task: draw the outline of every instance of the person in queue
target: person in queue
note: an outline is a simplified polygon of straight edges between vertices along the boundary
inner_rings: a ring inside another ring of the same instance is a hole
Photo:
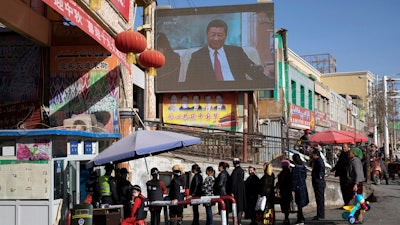
[[[167,194],[167,189],[165,184],[161,179],[160,181],[158,176],[159,172],[158,168],[154,167],[155,168],[152,168],[150,172],[152,177],[152,179],[146,182],[147,189],[147,193],[149,201],[159,201],[164,199],[163,195]],[[163,207],[155,206],[150,206],[151,225],[159,225],[160,223],[160,215],[162,208]]]
[[[133,185],[132,188],[132,202],[133,200],[132,210],[130,214],[130,217],[124,219],[121,225],[146,225],[146,221],[145,220],[147,216],[147,212],[149,207],[149,203],[147,198],[143,195],[142,194],[141,187],[138,185]]]
[[[354,193],[361,194],[363,193],[363,183],[365,180],[364,174],[363,167],[361,160],[363,156],[362,151],[358,148],[354,147],[350,149],[349,154],[349,165],[347,168],[348,186],[347,184],[348,190],[346,191]],[[356,218],[356,222],[354,223],[360,223],[360,224],[364,222],[362,212],[362,210],[357,210],[356,215],[355,213]]]
[[[278,187],[280,195],[280,204],[282,213],[284,213],[284,218],[283,225],[288,225],[290,224],[289,217],[290,207],[290,203],[292,199],[292,174],[290,168],[290,161],[286,160],[282,160],[281,162],[281,166],[282,170],[281,171],[278,175],[278,183],[275,185]]]
[[[231,188],[231,194],[234,198],[236,202],[238,222],[240,225],[243,214],[244,210],[245,210],[247,205],[246,198],[246,193],[244,177],[245,172],[244,171],[240,165],[240,159],[238,158],[234,158],[233,161],[234,168],[231,174],[231,183],[232,181]]]
[[[120,176],[117,183],[117,189],[119,197],[119,202],[123,205],[124,209],[124,216],[125,218],[130,217],[130,215],[132,208],[131,199],[132,201],[132,184],[127,179],[128,174],[129,174],[127,169],[126,168],[122,168],[119,170]]]
[[[105,168],[105,175],[101,176],[99,180],[101,196],[101,203],[104,204],[108,204],[110,205],[119,203],[116,180],[112,175],[113,169],[114,171],[114,166],[111,164],[106,164],[104,168]]]
[[[170,211],[169,212],[170,221],[171,223],[175,223],[179,225],[182,224],[183,212],[183,205],[176,205],[177,202],[184,200],[185,194],[185,187],[183,181],[182,183],[183,177],[183,170],[182,166],[178,165],[174,165],[172,168],[173,175],[173,179],[171,180],[168,197],[171,201],[173,205],[169,206]]]
[[[189,193],[190,198],[193,197],[201,197],[202,195],[202,190],[203,178],[201,174],[201,169],[199,165],[197,164],[193,164],[191,170],[191,171],[194,175],[190,184]],[[194,205],[192,205],[193,214],[193,218],[192,225],[199,225],[199,216],[198,205],[196,204]]]
[[[304,215],[303,212],[303,207],[307,206],[309,203],[309,199],[307,187],[306,183],[307,171],[306,167],[301,159],[299,154],[294,154],[292,158],[295,166],[292,169],[292,193],[293,193],[295,197],[295,201],[297,205],[298,210],[297,213],[297,219],[296,224],[299,225],[304,225],[305,221]]]
[[[210,166],[206,168],[206,175],[207,175],[203,182],[202,189],[203,195],[208,196],[213,196],[214,194],[213,189],[215,181],[214,172],[214,171],[213,167]],[[206,214],[206,225],[213,225],[213,219],[212,204],[208,203],[206,203],[205,205],[204,203]]]
[[[350,151],[349,144],[345,143],[342,145],[342,149],[337,162],[331,171],[335,173],[335,177],[339,177],[341,193],[342,193],[342,198],[344,202],[344,205],[348,205],[350,201],[353,197],[353,193],[352,192],[348,193],[346,185],[347,185],[347,169],[349,162],[349,149]]]
[[[256,224],[256,216],[255,207],[257,202],[258,196],[258,190],[259,178],[256,173],[256,168],[253,166],[249,166],[248,171],[249,175],[246,180],[245,183],[246,195],[248,206],[245,210],[245,218],[251,220],[251,225]]]
[[[317,148],[313,148],[312,157],[313,157],[312,164],[312,171],[311,176],[312,180],[312,184],[314,191],[317,207],[317,215],[313,217],[313,220],[317,220],[324,219],[325,217],[325,190],[326,186],[325,177],[325,165],[323,160],[321,157],[320,152]]]

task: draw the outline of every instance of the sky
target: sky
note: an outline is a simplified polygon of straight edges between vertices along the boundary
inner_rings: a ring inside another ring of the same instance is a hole
[[[288,30],[287,35],[288,47],[298,55],[329,54],[336,59],[337,72],[369,71],[375,75],[390,77],[400,73],[400,0],[274,0],[275,29],[283,28]],[[182,8],[224,5],[253,4],[258,0],[157,0],[158,6],[169,5],[173,8]]]

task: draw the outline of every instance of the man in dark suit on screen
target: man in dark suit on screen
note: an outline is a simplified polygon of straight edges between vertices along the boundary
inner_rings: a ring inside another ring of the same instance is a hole
[[[249,58],[241,47],[228,45],[224,45],[227,36],[228,26],[223,20],[213,20],[208,24],[206,32],[208,46],[202,48],[192,54],[191,59],[189,63],[185,81],[189,86],[203,84],[208,85],[212,87],[216,87],[234,82],[235,86],[237,84],[244,85],[257,82],[269,81],[269,79],[263,72],[263,66],[257,65]]]

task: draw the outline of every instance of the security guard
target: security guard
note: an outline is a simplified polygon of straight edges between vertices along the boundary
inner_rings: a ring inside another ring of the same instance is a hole
[[[167,194],[167,189],[165,183],[161,180],[159,180],[158,176],[159,172],[158,168],[155,167],[151,169],[151,171],[152,179],[146,182],[148,197],[150,201],[164,200],[163,194]],[[159,225],[160,223],[160,215],[162,207],[152,206],[150,207],[151,217],[151,225]]]
[[[99,184],[100,182],[101,202],[103,204],[108,204],[112,205],[114,204],[118,204],[118,196],[116,186],[116,179],[111,175],[115,167],[111,164],[106,164],[105,167],[105,173],[104,175],[100,177]]]

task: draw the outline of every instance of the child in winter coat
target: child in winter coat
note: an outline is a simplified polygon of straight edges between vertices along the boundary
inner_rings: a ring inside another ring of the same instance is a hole
[[[133,204],[131,213],[131,217],[124,219],[121,225],[146,225],[146,224],[145,220],[147,216],[148,206],[149,208],[147,198],[143,195],[141,193],[141,189],[139,185],[134,185],[132,188],[132,194]]]

